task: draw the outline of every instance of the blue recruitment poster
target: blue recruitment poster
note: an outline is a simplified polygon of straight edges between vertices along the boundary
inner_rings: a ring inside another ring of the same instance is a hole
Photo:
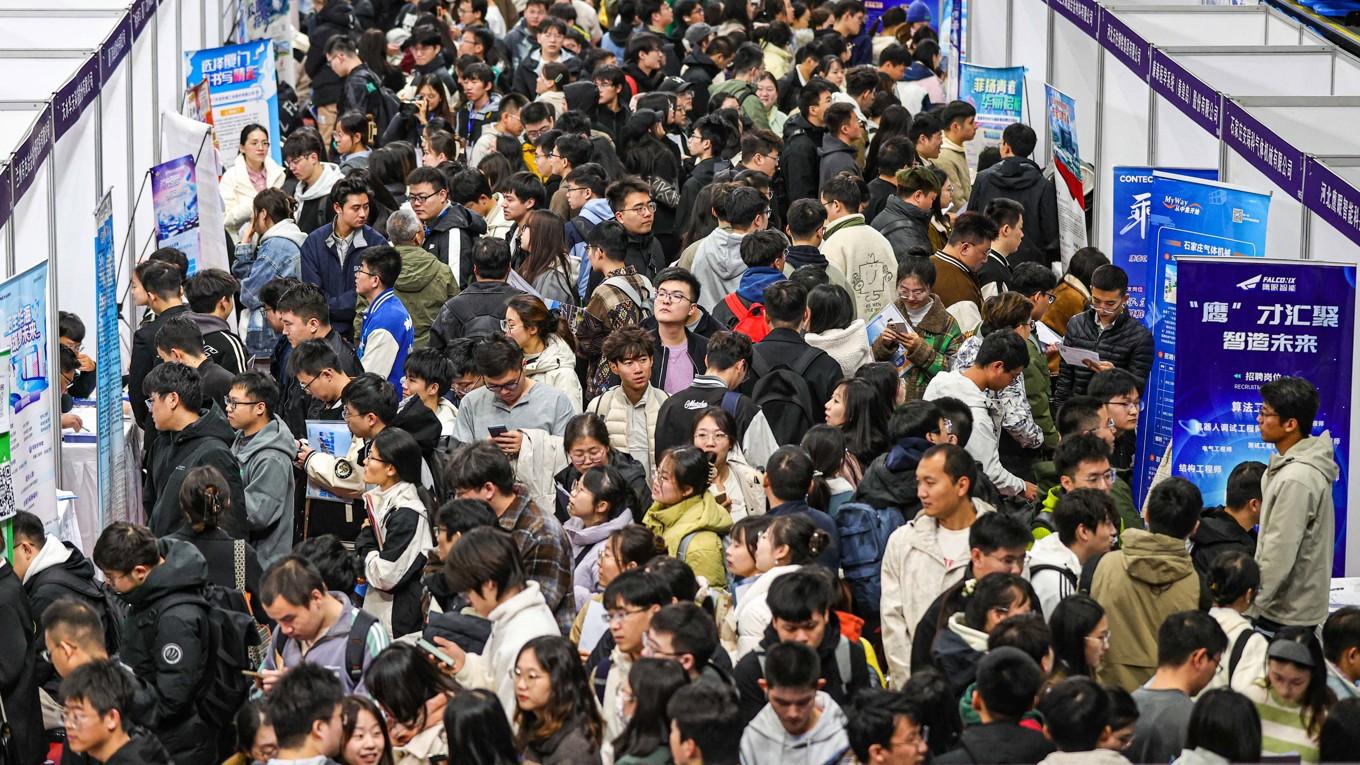
[[[341,421],[306,420],[307,442],[315,451],[337,457],[343,457],[348,454],[353,436],[346,423]],[[306,488],[306,498],[311,499],[318,499],[336,501],[346,501],[309,481]]]
[[[184,252],[189,262],[189,274],[196,273],[200,257],[199,236],[199,211],[196,181],[195,161],[193,156],[187,155],[169,160],[152,168],[152,198],[156,221],[158,247],[174,247]]]
[[[1176,356],[1176,308],[1178,273],[1175,258],[1183,256],[1262,257],[1265,253],[1267,217],[1270,195],[1209,180],[1154,171],[1147,248],[1148,259],[1154,268],[1145,320],[1155,340],[1155,360],[1143,399],[1147,411],[1140,425],[1132,480],[1135,499],[1140,505],[1161,460],[1170,446],[1174,425],[1173,409]]]
[[[1055,172],[1054,182],[1057,188],[1060,255],[1065,267],[1075,252],[1087,245],[1084,185],[1080,156],[1077,142],[1076,105],[1073,98],[1050,85],[1046,85],[1046,100]]]
[[[1023,121],[1025,67],[986,67],[964,62],[961,67],[959,77],[959,98],[974,106],[977,113],[975,120],[978,132],[974,140],[967,143],[965,149],[971,166],[976,166],[977,156],[983,148],[999,146],[1003,129],[1012,124]]]
[[[111,194],[106,191],[96,212],[95,260],[97,301],[96,312],[97,442],[99,499],[102,524],[107,524],[112,517],[111,511],[125,504],[122,388],[117,272],[111,209]]]
[[[1127,308],[1130,316],[1148,325],[1146,316],[1148,289],[1153,280],[1153,269],[1147,255],[1148,251],[1146,242],[1150,224],[1152,205],[1153,172],[1158,169],[1176,174],[1211,180],[1217,180],[1217,169],[1177,169],[1134,166],[1118,166],[1113,169],[1112,199],[1113,203],[1113,239],[1110,257],[1112,263],[1124,269],[1128,276],[1129,283]]]
[[[1175,432],[1172,449],[1172,474],[1188,478],[1200,488],[1206,506],[1223,504],[1228,476],[1236,465],[1249,459],[1268,463],[1274,447],[1261,441],[1256,418],[1261,404],[1259,387],[1280,376],[1299,376],[1316,383],[1320,406],[1311,432],[1330,434],[1342,476],[1333,486],[1336,517],[1334,576],[1341,576],[1344,569],[1349,448],[1350,394],[1353,358],[1355,266],[1301,261],[1252,261],[1227,258],[1184,258],[1177,262],[1181,330],[1176,334],[1175,355],[1196,360],[1197,384],[1177,387],[1174,404]]]
[[[239,152],[239,136],[242,128],[252,123],[269,126],[271,140],[271,154],[276,162],[282,163],[277,85],[273,43],[269,40],[256,40],[248,43],[185,53],[189,70],[186,86],[191,88],[206,80],[211,91],[212,121],[223,167],[230,167]]]
[[[53,417],[58,408],[50,361],[50,335],[48,291],[48,267],[45,261],[0,284],[0,311],[6,336],[4,346],[8,350],[6,411],[10,435],[9,485],[0,489],[12,494],[14,505],[33,513],[46,522],[56,520],[56,485]]]

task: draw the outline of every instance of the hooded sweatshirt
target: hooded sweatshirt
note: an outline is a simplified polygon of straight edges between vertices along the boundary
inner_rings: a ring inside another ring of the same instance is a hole
[[[943,87],[936,73],[919,61],[913,61],[902,77],[903,81],[917,84],[925,90],[933,105],[941,105],[947,102]]]
[[[140,728],[133,728],[128,731],[129,741],[109,758],[103,765],[171,765],[170,756],[157,738],[148,731]]]
[[[934,445],[924,439],[915,437],[908,437],[895,443],[887,453],[875,459],[865,472],[855,491],[854,501],[866,503],[875,508],[895,507],[901,510],[906,521],[911,521],[919,511],[921,505],[917,493],[915,470],[925,451]]]
[[[574,412],[582,412],[583,396],[580,380],[575,371],[576,357],[570,346],[560,337],[555,334],[548,336],[544,350],[536,356],[526,356],[525,374],[537,382],[547,384],[561,391],[571,403]]]
[[[873,360],[863,319],[855,319],[845,328],[832,328],[820,333],[807,332],[804,337],[808,344],[821,349],[839,363],[843,372],[846,377],[853,377],[858,369]]]
[[[698,302],[707,311],[712,312],[728,293],[735,291],[740,285],[742,276],[748,268],[741,258],[739,250],[741,241],[745,235],[720,226],[700,242],[691,271],[700,283],[700,296]]]
[[[1025,235],[1018,249],[1008,257],[1012,268],[1023,262],[1034,262],[1047,266],[1059,260],[1057,217],[1056,188],[1052,180],[1044,177],[1043,171],[1032,159],[1012,156],[1005,159],[977,176],[970,191],[955,185],[956,198],[968,197],[967,210],[983,210],[993,199],[1005,197],[1018,202],[1024,207],[1024,221]]]
[[[250,536],[261,567],[265,569],[291,552],[294,529],[293,501],[294,491],[294,476],[292,462],[297,450],[293,434],[283,420],[276,417],[254,436],[246,436],[238,432],[231,446],[231,451],[240,464]]]
[[[192,320],[201,332],[206,356],[234,376],[246,370],[248,358],[244,344],[236,334],[231,324],[215,315],[193,312],[185,315]]]
[[[1239,551],[1254,555],[1256,548],[1256,537],[1251,531],[1244,529],[1238,521],[1222,507],[1205,509],[1201,516],[1198,528],[1192,538],[1192,554],[1196,567],[1202,574],[1206,574],[1214,559],[1224,552]]]
[[[1333,486],[1340,472],[1333,456],[1333,442],[1327,430],[1317,436],[1302,439],[1284,455],[1272,454],[1262,481],[1262,500],[1256,556],[1261,569],[1261,587],[1249,616],[1261,616],[1284,625],[1317,625],[1328,616],[1329,585],[1333,562],[1334,522]]]
[[[329,194],[335,183],[344,178],[344,174],[335,163],[323,162],[321,166],[321,173],[316,182],[307,187],[299,181],[294,191],[294,197],[298,204],[295,219],[300,230],[308,234],[330,221],[333,217],[332,207],[329,202]]]
[[[224,529],[235,535],[243,535],[247,527],[245,499],[240,466],[230,448],[236,437],[219,408],[214,406],[201,411],[199,419],[179,431],[163,431],[158,433],[152,449],[143,498],[148,526],[157,537],[164,537],[178,529],[185,521],[178,502],[180,487],[191,468],[205,464],[217,468],[227,480],[231,496],[231,509],[223,524]]]
[[[260,300],[259,293],[267,283],[277,278],[300,278],[301,246],[306,236],[292,219],[286,219],[273,225],[262,235],[257,243],[245,243],[236,245],[232,273],[240,282],[240,302],[247,310],[247,335],[245,339],[246,351],[251,358],[268,358],[280,338],[265,321],[263,304]]]
[[[938,632],[931,652],[934,666],[944,675],[950,687],[951,696],[956,697],[962,695],[965,689],[975,681],[978,661],[988,649],[988,634],[965,624],[965,615],[960,612],[952,615],[948,618],[945,629]]]
[[[1091,596],[1105,608],[1111,634],[1115,636],[1100,668],[1099,679],[1103,684],[1115,684],[1131,692],[1151,678],[1157,667],[1157,630],[1167,616],[1177,612],[1197,609],[1200,602],[1200,582],[1182,539],[1138,529],[1128,529],[1122,538],[1122,549],[1101,556],[1092,579]]]
[[[824,691],[817,691],[815,704],[821,711],[820,717],[809,731],[800,736],[791,736],[784,727],[773,707],[767,704],[746,729],[742,736],[740,751],[741,765],[826,765],[840,761],[849,749],[849,743],[845,728],[848,721],[840,706]]]
[[[592,272],[588,256],[586,254],[585,232],[580,232],[584,238],[571,247],[570,255],[580,263],[577,285],[582,304],[586,302],[588,286]],[[592,198],[582,207],[577,217],[583,219],[593,227],[607,220],[613,219],[614,214],[607,198]]]
[[[732,520],[727,510],[717,502],[712,493],[706,490],[700,495],[692,496],[674,505],[665,506],[658,502],[653,504],[643,517],[643,525],[662,536],[671,555],[680,557],[681,547],[687,536],[694,535],[686,546],[684,558],[696,575],[704,577],[710,586],[720,588],[726,585],[725,554],[721,537],[732,527]]]

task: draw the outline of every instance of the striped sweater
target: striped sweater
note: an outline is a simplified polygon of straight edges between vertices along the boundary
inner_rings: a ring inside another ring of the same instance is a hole
[[[1278,696],[1273,689],[1264,685],[1265,681],[1260,681],[1252,690],[1251,697],[1261,718],[1262,730],[1262,754],[1267,755],[1298,754],[1303,763],[1319,763],[1319,741],[1309,734],[1302,706],[1285,701]]]

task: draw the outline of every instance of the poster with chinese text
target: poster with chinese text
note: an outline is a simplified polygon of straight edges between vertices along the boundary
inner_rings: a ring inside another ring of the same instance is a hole
[[[9,491],[14,504],[0,511],[0,520],[19,507],[33,513],[46,523],[56,521],[56,464],[53,417],[59,408],[50,361],[50,324],[48,286],[48,265],[46,261],[0,283],[0,315],[3,319],[8,362],[5,366],[8,392],[5,402],[9,427],[10,458],[8,484],[0,486],[0,492]]]
[[[185,53],[188,71],[186,87],[191,88],[204,81],[208,83],[211,95],[211,116],[222,167],[230,167],[239,152],[239,139],[242,128],[253,123],[267,126],[270,132],[272,157],[276,162],[282,164],[278,98],[273,45],[270,40],[256,40],[248,43]]]
[[[974,139],[964,145],[970,167],[976,167],[979,154],[983,148],[999,146],[1003,129],[1012,124],[1023,121],[1025,67],[996,68],[963,63],[959,78],[959,98],[974,106],[976,113],[975,122],[978,131]]]
[[[1076,106],[1073,98],[1050,85],[1046,85],[1046,97],[1054,167],[1053,181],[1057,188],[1057,196],[1060,254],[1064,268],[1076,251],[1087,246],[1087,238],[1083,173],[1077,141]]]

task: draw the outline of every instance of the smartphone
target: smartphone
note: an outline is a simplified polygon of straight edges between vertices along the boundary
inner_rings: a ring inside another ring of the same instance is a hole
[[[262,676],[258,671],[250,670],[241,670],[241,674],[246,677],[252,680],[260,680]]]
[[[725,491],[717,491],[714,495],[715,500],[719,505],[725,504],[727,500],[727,496]]]
[[[907,324],[900,322],[891,322],[886,326],[894,331],[901,334],[910,334],[910,330]]]
[[[417,640],[417,647],[451,669],[455,667],[456,663],[452,657],[431,642],[422,638]]]
[[[506,434],[508,432],[508,428],[503,425],[495,425],[488,428],[489,435],[493,439]]]

